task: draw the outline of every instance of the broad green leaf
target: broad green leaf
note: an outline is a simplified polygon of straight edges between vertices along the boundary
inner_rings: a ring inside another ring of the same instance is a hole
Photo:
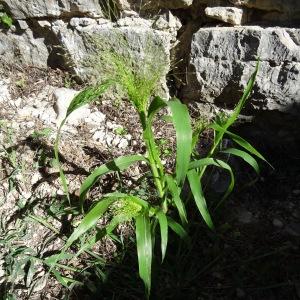
[[[159,222],[160,227],[161,239],[161,245],[162,259],[162,263],[165,257],[168,241],[168,221],[166,215],[163,211],[159,210],[156,214],[157,217]]]
[[[167,106],[167,105],[166,101],[165,101],[159,97],[155,97],[152,101],[148,109],[148,119],[150,119],[152,123],[152,120],[154,116],[158,111]]]
[[[182,223],[185,225],[188,223],[187,218],[186,211],[184,205],[184,204],[181,199],[180,196],[181,189],[177,186],[176,180],[171,176],[170,175],[166,175],[166,179],[168,187],[169,190],[172,196],[172,200],[173,200],[175,204],[177,209]]]
[[[185,240],[188,239],[188,235],[186,231],[180,224],[175,221],[170,217],[167,217],[169,227],[177,234],[180,238]]]
[[[151,226],[148,211],[146,209],[144,213],[136,217],[136,234],[137,248],[139,268],[139,274],[145,285],[146,293],[148,298],[149,298],[151,287],[151,278],[152,256],[152,247]]]
[[[98,231],[96,235],[93,236],[86,242],[81,246],[79,251],[77,252],[76,256],[80,255],[81,253],[88,250],[89,249],[106,235],[111,233],[115,228],[116,226],[126,220],[122,218],[118,218],[118,216],[115,216],[108,225],[107,225],[105,229],[101,230]],[[135,196],[122,193],[115,192],[115,193],[106,194],[104,198],[105,199],[114,199],[114,202],[120,200],[118,199],[123,199],[126,201],[131,201],[137,204],[146,209],[148,209],[149,205],[147,202]],[[102,201],[104,200],[99,200]]]
[[[54,269],[51,269],[51,271],[55,277],[58,282],[63,286],[67,288],[69,287],[67,282],[64,277],[61,276],[59,272]]]
[[[206,201],[204,196],[200,179],[200,174],[194,169],[188,171],[187,176],[192,193],[197,206],[199,211],[205,222],[211,230],[212,229],[215,228],[214,227],[210,214],[207,207]]]
[[[257,162],[251,155],[244,151],[234,148],[230,148],[220,152],[230,154],[237,156],[241,158],[249,164],[255,170],[258,175],[260,172],[259,166]]]
[[[74,241],[76,241],[79,237],[85,233],[90,229],[96,225],[99,219],[106,211],[111,204],[116,201],[117,197],[108,197],[99,201],[87,214],[83,219],[79,225],[74,231],[67,241],[64,247],[66,249],[70,247]]]
[[[73,257],[73,255],[68,253],[64,253],[62,254],[56,254],[51,256],[44,259],[44,261],[47,265],[51,265],[55,264],[59,261],[61,260],[65,260],[72,259]]]
[[[233,189],[235,180],[234,179],[234,175],[231,168],[228,164],[221,160],[212,158],[202,158],[204,159],[197,160],[190,163],[189,167],[190,171],[191,169],[200,168],[204,168],[209,165],[214,166],[225,169],[229,172],[231,180],[230,179],[230,183],[226,192],[222,198],[221,202],[227,198],[232,191]]]
[[[121,171],[127,168],[136,162],[141,161],[147,161],[147,160],[144,156],[140,155],[132,155],[128,156],[125,156],[117,158],[107,163],[102,165],[94,170],[84,181],[81,186],[80,191],[80,199],[81,205],[85,199],[87,193],[91,187],[95,184],[99,177],[104,175],[110,172]]]
[[[84,105],[90,103],[96,99],[108,89],[113,83],[112,81],[108,81],[101,84],[94,86],[89,87],[77,94],[71,102],[67,110],[66,117],[66,118],[74,111]]]
[[[181,103],[178,99],[176,99],[167,103],[170,108],[172,113],[174,128],[175,126],[176,134],[177,145],[176,154],[176,179],[179,186],[182,186],[184,182],[188,168],[192,151],[192,129],[191,122],[188,110],[186,105]]]

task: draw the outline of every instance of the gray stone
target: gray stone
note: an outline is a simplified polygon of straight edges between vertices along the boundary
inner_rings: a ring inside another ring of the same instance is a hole
[[[169,33],[151,29],[152,22],[138,18],[124,18],[115,23],[107,22],[103,24],[92,24],[87,26],[71,21],[75,28],[71,28],[60,19],[52,23],[51,29],[56,36],[65,52],[65,58],[72,71],[82,80],[102,80],[110,67],[107,61],[104,63],[102,58],[109,53],[112,47],[116,52],[129,58],[139,70],[145,71],[149,64],[154,68],[161,69],[161,79],[162,85],[166,93],[166,84],[165,77],[169,70],[170,62],[169,54],[171,37]]]
[[[17,0],[3,0],[2,2],[7,6],[11,14],[14,19],[24,19],[31,18],[52,17],[79,16],[84,16],[99,17],[103,16],[100,4],[98,0],[59,0],[61,1],[53,0]]]
[[[11,96],[9,90],[9,83],[10,83],[8,79],[0,79],[0,104],[5,102],[9,102],[11,98]]]
[[[254,222],[255,220],[255,219],[252,213],[249,211],[245,209],[241,209],[238,213],[238,221],[243,224],[250,224]]]
[[[274,221],[272,222],[274,227],[282,228],[284,225],[282,221],[276,218],[272,220]]]
[[[56,119],[58,126],[65,117],[67,112],[67,110],[69,105],[74,98],[79,92],[72,89],[64,88],[58,88],[53,92],[54,108],[55,113],[56,111],[57,117]],[[91,113],[90,109],[86,106],[83,106],[71,113],[66,122],[70,125],[76,125],[82,120],[87,118]]]
[[[244,10],[240,8],[232,7],[208,7],[205,9],[205,13],[208,17],[219,20],[223,22],[228,23],[234,25],[241,25],[243,22],[245,18]]]
[[[161,6],[168,9],[175,9],[186,8],[192,5],[193,1],[194,0],[161,0],[159,1]]]
[[[250,7],[248,8],[253,8],[270,11],[276,11],[283,12],[288,11],[292,13],[296,10],[300,11],[300,2],[297,0],[283,0],[285,1],[279,0],[228,0],[232,3],[236,5]]]
[[[49,53],[45,44],[44,43],[44,38],[35,37],[32,31],[28,28],[21,34],[15,34],[10,31],[6,33],[0,31],[0,55],[2,59],[6,62],[13,63],[11,62],[18,63],[37,67],[46,68],[47,66],[47,61]]]
[[[268,21],[280,21],[280,22],[284,21],[291,22],[300,21],[300,1],[296,0],[239,0],[230,0],[231,3],[238,6],[242,6],[255,9],[265,11],[270,13],[264,15],[262,19]]]
[[[190,59],[188,70],[188,83],[184,90],[184,94],[187,99],[225,105],[231,107],[238,101],[256,64],[257,56],[262,60],[251,99],[251,109],[274,110],[286,111],[294,105],[300,104],[300,91],[299,87],[300,77],[300,29],[278,28],[263,28],[255,26],[247,27],[234,27],[202,28],[194,34],[192,41]]]

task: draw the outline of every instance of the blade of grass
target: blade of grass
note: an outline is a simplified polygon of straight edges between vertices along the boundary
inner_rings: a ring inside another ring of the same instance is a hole
[[[70,204],[70,198],[67,181],[59,159],[59,146],[62,128],[66,122],[69,115],[74,111],[80,107],[93,101],[106,91],[113,83],[112,81],[108,81],[101,84],[96,85],[98,86],[89,87],[77,94],[71,102],[69,106],[65,117],[60,124],[57,133],[54,146],[54,154],[56,162],[57,163],[60,175],[60,179],[63,187],[64,192]]]
[[[256,172],[258,174],[260,173],[260,169],[258,164],[257,162],[251,155],[244,151],[234,148],[230,148],[220,152],[225,153],[240,157],[241,158],[249,164]]]
[[[139,268],[139,274],[144,283],[146,291],[147,299],[150,295],[151,285],[151,278],[152,256],[152,245],[151,228],[148,210],[145,210],[143,213],[136,217],[136,234],[137,248]]]
[[[94,170],[84,181],[81,186],[80,191],[80,203],[82,207],[82,205],[90,188],[95,184],[99,177],[100,177],[111,172],[121,171],[126,169],[130,166],[136,162],[140,161],[144,161],[147,162],[147,160],[144,156],[140,155],[131,155],[129,156],[125,156],[117,158],[107,163],[102,165]]]
[[[192,151],[192,128],[188,110],[186,105],[181,103],[177,98],[173,100],[168,102],[168,106],[170,107],[172,113],[174,128],[175,126],[177,143],[176,152],[177,150],[176,157],[176,178],[178,186],[182,186],[185,180],[186,175],[188,170],[190,159]]]
[[[156,214],[157,217],[159,222],[160,227],[161,239],[161,246],[162,258],[162,262],[163,262],[165,257],[168,241],[168,221],[166,215],[163,211],[159,210]]]
[[[166,181],[170,192],[172,196],[172,199],[174,202],[178,211],[181,221],[184,226],[188,224],[187,218],[186,211],[183,203],[180,197],[180,193],[181,191],[177,184],[176,180],[171,176],[169,175],[166,176]]]
[[[208,166],[215,166],[221,168],[222,168],[228,171],[230,175],[230,182],[227,190],[222,198],[219,203],[217,207],[219,207],[232,191],[234,187],[235,182],[234,175],[231,168],[228,164],[221,160],[212,158],[205,158],[198,160],[194,161],[189,164],[189,169],[195,169],[200,168],[201,172],[199,174],[200,180],[202,177],[202,170],[206,168]]]
[[[169,227],[178,235],[181,239],[186,240],[188,239],[188,235],[186,231],[180,224],[175,221],[170,217],[167,217]]]
[[[214,225],[207,207],[206,201],[203,192],[201,182],[200,175],[197,171],[193,169],[188,171],[187,176],[192,193],[197,206],[200,213],[205,222],[208,226],[210,229],[214,229]]]

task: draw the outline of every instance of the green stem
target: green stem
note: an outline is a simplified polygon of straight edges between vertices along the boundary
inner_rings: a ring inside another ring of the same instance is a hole
[[[147,118],[146,118],[144,113],[143,112],[140,116],[141,121],[143,128],[143,137],[149,157],[148,157],[152,174],[153,176],[155,185],[158,191],[159,195],[159,196],[162,200],[164,196],[164,182],[163,180],[164,176],[164,172],[162,164],[160,160],[159,154],[157,152],[154,138],[152,130],[150,125],[147,124]]]
[[[69,204],[71,203],[69,194],[67,181],[62,168],[61,165],[59,158],[59,145],[61,133],[61,130],[66,121],[67,118],[66,118],[64,119],[63,119],[58,129],[54,146],[54,151],[55,159],[59,169],[60,178],[61,180],[64,192],[68,200]]]

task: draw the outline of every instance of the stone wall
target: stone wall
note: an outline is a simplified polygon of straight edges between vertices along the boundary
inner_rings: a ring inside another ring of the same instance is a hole
[[[155,47],[150,50],[164,56],[165,74],[169,73],[171,79],[168,83],[172,94],[177,95],[184,100],[205,103],[215,107],[232,108],[240,96],[255,65],[257,58],[261,58],[261,66],[251,101],[248,107],[249,112],[266,110],[270,111],[295,112],[300,104],[300,23],[300,1],[296,0],[142,0],[114,0],[110,1],[92,0],[0,0],[1,10],[14,18],[13,26],[0,25],[0,58],[5,61],[36,66],[41,68],[58,67],[68,70],[82,80],[95,76],[94,64],[87,64],[89,58],[96,53],[90,37],[96,37],[105,42],[111,38],[113,32],[118,31],[126,41],[126,45],[135,53],[145,53],[150,38]]]

